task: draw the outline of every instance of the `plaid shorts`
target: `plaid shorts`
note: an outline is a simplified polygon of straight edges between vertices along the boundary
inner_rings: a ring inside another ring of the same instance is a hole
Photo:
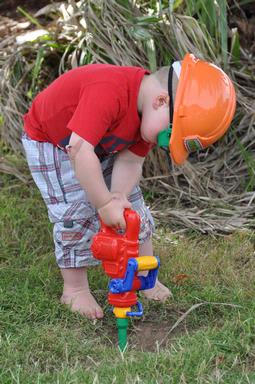
[[[101,263],[93,257],[90,248],[92,236],[98,232],[99,228],[99,221],[97,211],[89,202],[85,191],[83,190],[75,176],[71,163],[67,154],[57,147],[47,142],[38,142],[31,139],[23,132],[22,140],[31,174],[38,188],[47,207],[49,219],[54,225],[53,232],[55,247],[55,253],[57,262],[60,268],[75,268],[96,265]],[[139,239],[140,244],[144,243],[151,236],[154,229],[153,219],[148,208],[145,204],[140,188],[136,186],[130,195],[129,200],[132,204],[132,208],[139,213],[141,220],[141,225]],[[108,155],[101,163],[102,171],[106,184],[110,189],[111,176],[114,160],[114,155]]]

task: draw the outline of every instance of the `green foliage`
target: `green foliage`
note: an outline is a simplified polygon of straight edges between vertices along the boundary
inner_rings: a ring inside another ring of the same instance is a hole
[[[238,30],[239,29],[235,28],[232,30],[231,47],[231,55],[234,63],[236,64],[240,64],[241,53],[240,48],[241,50],[240,44],[240,40]]]
[[[18,12],[33,24],[39,28],[43,28],[41,24],[39,23],[38,19],[34,18],[29,12],[25,11],[22,7],[18,6],[17,9]]]
[[[31,86],[28,92],[27,91],[27,96],[31,99],[33,99],[37,91],[36,86],[38,79],[42,66],[44,60],[45,48],[43,45],[38,51],[35,62],[35,64],[32,71],[32,81]]]
[[[227,0],[214,1],[216,0],[187,0],[184,5],[184,2],[181,3],[183,13],[195,18],[203,28],[205,30],[206,30],[213,40],[216,55],[220,54],[222,57],[223,64],[225,68],[227,67],[228,51],[227,45],[228,33],[227,8]]]

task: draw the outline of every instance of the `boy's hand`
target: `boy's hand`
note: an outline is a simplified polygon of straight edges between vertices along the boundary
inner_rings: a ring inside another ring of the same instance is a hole
[[[120,193],[114,192],[116,193],[112,193],[112,197],[110,201],[105,204],[105,205],[98,209],[98,212],[101,218],[105,225],[117,228],[125,229],[126,228],[126,224],[124,216],[124,209],[126,208],[130,208],[132,207],[131,203],[127,200],[126,196]]]

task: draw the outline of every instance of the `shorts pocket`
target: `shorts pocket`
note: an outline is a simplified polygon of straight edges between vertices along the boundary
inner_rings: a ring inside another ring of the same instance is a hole
[[[89,265],[95,265],[99,263],[94,258],[90,249],[92,238],[98,230],[99,226],[98,220],[95,218],[91,218],[87,219],[63,221],[55,223],[53,232],[55,245],[57,263],[62,268],[82,267]]]
[[[97,215],[95,209],[90,203],[83,200],[78,200],[78,201],[67,203],[47,204],[48,211],[48,215],[51,222],[54,223],[75,220],[88,220],[93,221]]]

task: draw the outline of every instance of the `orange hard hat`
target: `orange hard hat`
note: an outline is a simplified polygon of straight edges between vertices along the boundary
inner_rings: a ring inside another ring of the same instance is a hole
[[[204,149],[215,142],[224,135],[232,120],[235,111],[236,103],[236,97],[233,84],[229,77],[220,68],[213,64],[198,59],[192,54],[186,54],[182,62],[181,70],[174,105],[172,131],[169,146],[170,155],[175,163],[179,165],[183,164],[190,153],[198,149]]]

